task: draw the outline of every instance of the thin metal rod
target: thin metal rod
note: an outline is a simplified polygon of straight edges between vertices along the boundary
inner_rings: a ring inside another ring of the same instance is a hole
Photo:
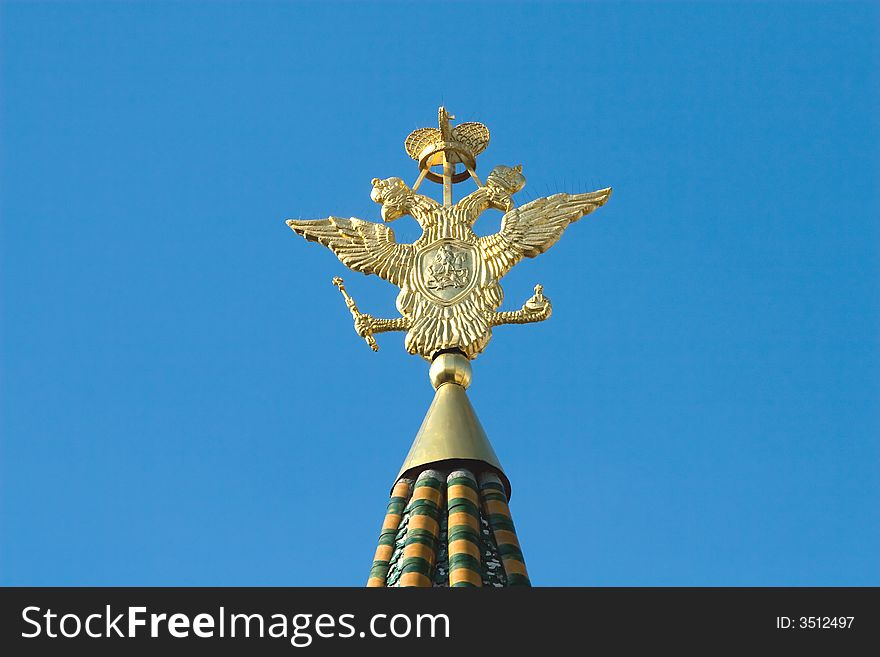
[[[480,179],[472,168],[465,163],[464,165],[472,179],[474,180],[479,187],[484,187]]]
[[[421,170],[421,172],[418,178],[412,188],[413,191],[417,191],[426,176],[428,172],[428,168],[426,168]]]
[[[452,193],[453,185],[453,178],[455,171],[455,164],[450,162],[445,152],[444,151],[443,168],[443,188],[444,206],[449,206],[453,205],[453,197]]]

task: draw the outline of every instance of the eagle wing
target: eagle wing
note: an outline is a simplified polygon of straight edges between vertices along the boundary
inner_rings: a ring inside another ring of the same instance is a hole
[[[347,219],[335,217],[330,217],[320,220],[288,220],[287,224],[296,233],[308,240],[322,244],[332,250],[343,264],[353,270],[368,274],[375,274],[401,288],[405,276],[411,266],[413,258],[413,248],[411,244],[398,244],[391,228],[383,224],[353,218]]]
[[[502,218],[500,232],[479,238],[478,246],[492,277],[497,280],[505,274],[524,257],[535,257],[543,253],[558,241],[567,226],[604,204],[611,195],[611,187],[597,191],[579,194],[559,194],[537,199],[506,213]]]

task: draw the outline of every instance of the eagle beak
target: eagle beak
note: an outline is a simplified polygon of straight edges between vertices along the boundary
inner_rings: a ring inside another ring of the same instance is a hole
[[[399,211],[399,209],[391,207],[387,205],[383,205],[380,211],[381,219],[382,217],[383,222],[388,223],[397,219],[401,217],[403,213]]]

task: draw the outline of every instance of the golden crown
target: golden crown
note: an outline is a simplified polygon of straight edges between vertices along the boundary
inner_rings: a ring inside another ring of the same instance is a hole
[[[428,179],[437,182],[443,182],[442,175],[431,171],[431,167],[440,166],[447,162],[453,165],[462,164],[466,170],[454,173],[452,183],[463,182],[476,171],[476,156],[483,152],[488,145],[490,137],[488,128],[479,122],[469,122],[451,127],[450,120],[456,118],[440,106],[438,114],[438,128],[424,128],[418,129],[409,134],[405,141],[405,148],[410,157],[418,162],[420,168]]]

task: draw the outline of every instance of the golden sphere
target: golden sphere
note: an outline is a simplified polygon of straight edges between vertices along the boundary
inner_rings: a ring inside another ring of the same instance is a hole
[[[472,369],[469,361],[463,354],[446,352],[436,356],[430,365],[429,376],[435,390],[445,383],[455,383],[466,389],[470,384],[472,377]]]

